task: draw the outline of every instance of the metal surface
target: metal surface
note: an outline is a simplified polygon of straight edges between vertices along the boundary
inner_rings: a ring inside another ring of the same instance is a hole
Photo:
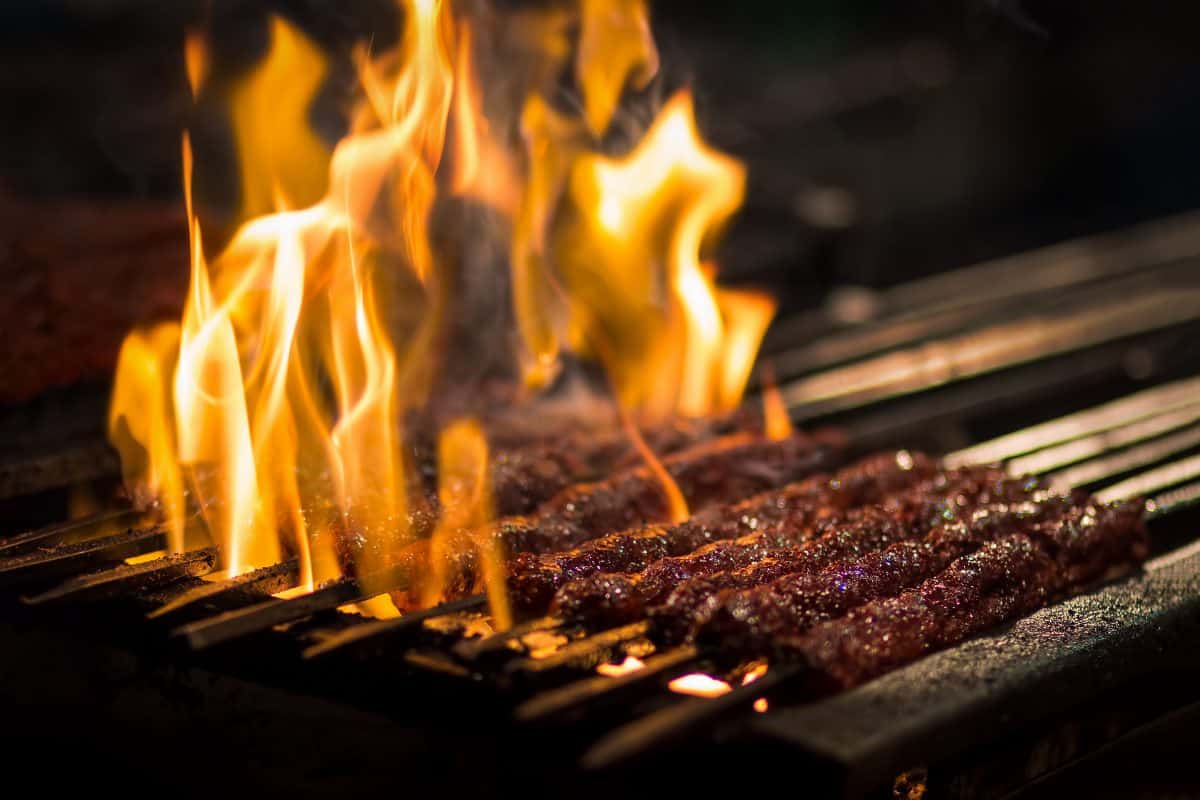
[[[1022,727],[1112,689],[1160,679],[1168,671],[1196,671],[1200,662],[1200,543],[1148,563],[1143,574],[1051,606],[1013,624],[1009,629],[973,639],[952,649],[937,653],[846,693],[814,703],[786,708],[749,720],[753,732],[781,740],[817,758],[833,762],[844,775],[844,792],[852,795],[878,785],[913,765],[928,764],[983,747]]]

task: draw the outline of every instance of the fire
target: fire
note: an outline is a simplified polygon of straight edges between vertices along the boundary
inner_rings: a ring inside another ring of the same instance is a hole
[[[718,292],[702,255],[720,227],[740,205],[744,189],[744,168],[736,161],[707,146],[697,132],[691,95],[683,90],[669,100],[633,152],[618,158],[587,152],[576,159],[569,175],[567,222],[552,236],[571,310],[571,339],[576,349],[596,355],[608,368],[619,402],[654,419],[676,413],[695,417],[726,410],[736,405],[749,374],[757,344],[775,307],[768,297],[744,292]]]
[[[203,32],[196,30],[189,30],[185,32],[184,49],[185,69],[193,99],[198,97],[207,79],[210,67],[210,56],[206,37]]]
[[[768,365],[763,371],[763,407],[764,431],[768,438],[778,441],[788,438],[794,430],[788,409],[778,388],[773,368]]]
[[[599,137],[627,127],[619,111],[627,94],[649,87],[660,65],[643,0],[579,0],[572,8],[514,11],[436,0],[401,0],[405,27],[396,51],[374,56],[364,46],[354,55],[363,99],[352,112],[347,134],[331,148],[310,123],[311,106],[331,69],[326,55],[294,26],[272,17],[268,53],[229,93],[230,123],[240,162],[242,225],[218,253],[205,250],[205,229],[192,204],[192,151],[185,136],[183,158],[192,274],[182,319],[130,334],[120,355],[109,421],[110,437],[121,453],[126,482],[141,503],[156,505],[170,531],[170,550],[181,551],[194,518],[222,552],[222,575],[234,575],[293,557],[300,563],[300,590],[351,573],[371,592],[392,588],[372,583],[406,546],[425,547],[428,574],[410,576],[423,603],[435,603],[449,592],[449,560],[467,553],[479,566],[497,627],[508,625],[500,554],[486,532],[495,518],[485,426],[467,417],[444,428],[438,440],[438,497],[425,497],[405,425],[459,365],[444,363],[449,328],[474,231],[454,227],[457,246],[446,253],[437,220],[474,202],[492,214],[509,265],[514,331],[495,331],[495,340],[517,342],[514,370],[531,390],[554,383],[565,350],[601,363],[632,437],[662,482],[677,520],[689,513],[677,488],[637,433],[638,425],[674,414],[697,416],[727,411],[738,405],[775,302],[762,293],[718,287],[710,255],[718,234],[743,200],[745,169],[700,138],[689,92],[676,92],[627,154],[601,153]],[[183,52],[193,96],[209,92],[210,50],[202,33],[188,32]],[[573,111],[550,102],[572,69],[581,100]],[[436,506],[436,525],[413,521]],[[383,599],[371,613],[395,613]],[[517,65],[498,80],[496,65]]]
[[[280,211],[277,201],[281,196],[288,207],[301,207],[318,201],[325,190],[329,150],[308,123],[309,109],[328,69],[324,56],[308,38],[280,17],[270,18],[270,45],[268,54],[258,66],[234,88],[231,100],[231,118],[242,177],[242,220]],[[185,50],[189,74],[207,74],[206,49],[193,45]]]
[[[659,65],[657,49],[652,36],[645,4],[642,0],[581,0],[582,31],[576,63],[576,79],[582,90],[584,101],[584,116],[591,133],[601,136],[609,125],[627,82],[631,81],[639,88],[645,88],[657,73]]]
[[[511,626],[511,616],[506,595],[503,568],[503,554],[499,550],[495,537],[489,535],[488,526],[494,519],[487,441],[481,426],[474,419],[462,419],[451,425],[440,434],[438,448],[439,504],[443,512],[430,541],[429,574],[425,577],[422,593],[422,603],[431,606],[444,599],[451,570],[448,561],[455,554],[469,548],[475,551],[496,630],[503,630]]]

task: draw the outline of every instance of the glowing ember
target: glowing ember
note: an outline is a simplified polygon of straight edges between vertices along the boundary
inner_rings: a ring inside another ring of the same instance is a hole
[[[669,690],[682,694],[706,698],[716,697],[731,691],[731,686],[726,682],[703,673],[693,673],[673,679],[668,685]]]
[[[635,672],[641,669],[645,666],[644,662],[637,658],[632,656],[627,656],[621,664],[615,664],[607,663],[597,666],[596,671],[601,675],[609,677],[618,677]]]
[[[481,424],[464,418],[441,430],[436,503],[420,484],[402,421],[429,406],[434,387],[450,382],[462,365],[447,363],[448,322],[474,245],[508,256],[515,328],[490,337],[517,345],[512,367],[530,389],[550,384],[561,369],[563,349],[602,364],[635,444],[661,481],[675,520],[689,514],[679,490],[637,433],[639,425],[673,414],[701,416],[737,406],[775,303],[763,294],[719,288],[709,256],[717,233],[741,203],[745,180],[741,164],[703,143],[688,92],[675,93],[628,154],[600,154],[598,137],[621,122],[622,99],[649,86],[660,65],[643,0],[581,0],[570,8],[517,11],[432,0],[401,0],[405,28],[396,51],[375,57],[360,47],[356,57],[362,100],[352,113],[348,133],[331,151],[309,122],[310,108],[329,71],[326,56],[295,27],[273,17],[267,55],[230,91],[230,121],[240,163],[242,225],[219,254],[206,253],[201,223],[191,205],[192,152],[185,135],[182,161],[191,247],[191,282],[181,320],[130,333],[120,355],[108,425],[131,495],[163,516],[172,553],[211,542],[221,550],[221,577],[296,558],[300,565],[299,593],[346,573],[365,581],[416,548],[411,592],[427,605],[450,594],[448,562],[465,555],[477,561],[497,629],[509,625],[499,553],[487,531],[494,518],[487,437]],[[188,32],[183,52],[193,96],[200,95],[213,68],[204,34]],[[462,216],[471,203],[487,209],[489,237],[461,225],[455,237],[434,237],[434,218]],[[573,66],[579,104],[552,104]],[[356,608],[375,617],[396,614],[391,598],[379,597]],[[769,435],[783,431],[767,409]]]
[[[705,698],[711,698],[720,696],[730,692],[732,688],[729,683],[704,673],[691,673],[674,679],[668,683],[668,688],[676,693]],[[767,669],[766,663],[759,663],[754,665],[743,675],[742,686],[753,682],[766,673]],[[766,711],[769,707],[766,698],[757,698],[753,704],[754,710],[761,713]]]

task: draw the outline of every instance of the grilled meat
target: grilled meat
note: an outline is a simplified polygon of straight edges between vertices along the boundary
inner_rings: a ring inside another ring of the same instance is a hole
[[[680,452],[661,461],[676,483],[692,512],[791,483],[830,465],[840,450],[840,437],[835,433],[819,433],[813,436],[799,433],[780,441],[747,434],[730,435]],[[508,552],[551,552],[570,548],[615,531],[667,520],[671,511],[659,481],[648,467],[638,466],[596,483],[574,485],[543,504],[531,515],[499,521],[496,529]]]
[[[536,442],[528,446],[499,450],[492,462],[492,481],[495,495],[496,513],[501,516],[528,514],[556,494],[577,483],[595,480],[616,470],[637,465],[638,456],[625,431],[616,430],[608,434],[584,433],[559,437],[551,441]],[[654,453],[662,457],[693,447],[723,433],[747,428],[740,424],[741,418],[730,417],[709,423],[680,420],[658,426],[644,433],[646,443]]]
[[[898,594],[945,570],[951,563],[1000,536],[1029,529],[1031,525],[1063,524],[1063,520],[1077,520],[1088,512],[1081,504],[1087,501],[1085,493],[1074,496],[1053,495],[1014,505],[992,505],[975,510],[967,519],[937,527],[921,540],[903,541],[855,559],[838,562],[819,572],[798,572],[746,591],[725,591],[713,598],[713,608],[692,635],[700,641],[720,644],[721,648],[751,653],[764,651],[775,637],[796,635],[820,622],[837,617],[864,603]]]
[[[807,543],[771,552],[761,560],[743,568],[687,581],[674,588],[662,602],[651,609],[650,613],[661,636],[670,641],[683,640],[707,621],[715,607],[721,592],[743,590],[762,585],[790,574],[816,572],[840,560],[857,557],[883,549],[895,543],[919,538],[939,523],[964,516],[983,505],[992,502],[1009,503],[1025,500],[1037,486],[1023,479],[1003,479],[976,493],[966,489],[935,505],[932,514],[926,502],[898,510],[876,507],[864,509],[860,518],[847,525],[833,527]]]
[[[513,603],[527,612],[543,612],[559,588],[571,581],[610,572],[637,573],[663,558],[683,555],[715,541],[732,539],[769,528],[799,529],[819,518],[865,504],[878,502],[885,496],[931,476],[937,470],[937,462],[927,456],[902,451],[885,453],[867,458],[837,472],[834,476],[820,475],[741,501],[710,508],[677,525],[658,524],[621,531],[592,540],[572,550],[548,554],[520,553],[507,564]]]
[[[1001,623],[1030,612],[1060,596],[1143,560],[1147,556],[1148,544],[1141,502],[1129,502],[1111,506],[1087,506],[1084,514],[1067,517],[1059,524],[1036,526],[1026,531],[1004,535],[950,564],[944,572],[894,597],[872,601],[855,609],[843,617],[818,624],[805,634],[776,637],[771,645],[775,657],[801,658],[834,689],[851,687],[936,650],[962,642],[969,637]]]
[[[898,536],[907,529],[917,536],[947,518],[1003,495],[1032,490],[1037,485],[1004,478],[1002,470],[992,467],[967,467],[946,471],[887,498],[877,507],[843,509],[832,513],[819,513],[811,520],[802,512],[773,524],[755,526],[755,533],[714,543],[685,556],[663,559],[638,574],[600,575],[565,585],[557,594],[551,609],[565,616],[584,619],[595,625],[616,624],[643,615],[647,608],[663,603],[682,605],[684,594],[706,592],[710,584],[702,582],[710,576],[738,573],[738,578],[765,580],[770,572],[783,569],[795,558],[844,557],[862,542],[876,542],[875,547],[887,546],[879,537]],[[812,547],[804,557],[789,551],[804,543],[828,537],[838,545]],[[753,573],[753,567],[770,559],[772,563]]]
[[[831,465],[839,457],[843,445],[837,432],[818,432],[811,436],[800,432],[780,441],[753,434],[730,434],[677,453],[661,461],[693,511],[790,483]],[[638,466],[620,472],[606,480],[588,484],[577,484],[551,498],[529,516],[503,518],[485,534],[497,538],[503,552],[550,552],[574,547],[615,530],[665,521],[670,512],[662,487],[648,466]],[[471,532],[462,532],[463,545],[448,548],[455,562],[447,569],[451,585],[446,588],[451,596],[476,589],[475,548],[470,542]],[[412,575],[422,575],[428,556],[428,542],[419,542],[399,552],[385,554],[390,565],[410,565]],[[404,608],[413,605],[408,592],[394,592],[393,599]]]

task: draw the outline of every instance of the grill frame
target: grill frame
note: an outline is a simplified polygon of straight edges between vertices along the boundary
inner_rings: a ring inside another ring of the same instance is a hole
[[[193,604],[149,621],[143,617],[178,592],[177,581],[155,586],[134,574],[100,588],[86,583],[58,596],[38,592],[85,567],[103,567],[130,553],[113,549],[66,559],[54,574],[39,572],[21,587],[33,602],[3,611],[3,640],[78,664],[90,661],[98,678],[106,665],[121,664],[118,674],[175,692],[245,697],[279,737],[294,736],[296,721],[324,717],[338,721],[337,732],[387,768],[387,749],[405,745],[426,754],[438,748],[410,744],[415,736],[453,750],[464,738],[462,715],[479,724],[479,736],[496,740],[476,747],[494,771],[512,757],[521,763],[504,773],[503,781],[579,779],[575,758],[600,766],[595,743],[632,736],[632,753],[652,752],[654,758],[610,767],[584,781],[595,794],[633,775],[646,782],[667,765],[707,752],[758,762],[771,753],[777,767],[802,761],[815,784],[853,797],[879,787],[911,767],[928,768],[932,779],[963,793],[1021,769],[1041,776],[1154,721],[1172,708],[1200,700],[1184,680],[1144,687],[1154,669],[1176,675],[1195,668],[1200,657],[1179,652],[1200,639],[1200,542],[1155,559],[1145,573],[1056,604],[1008,627],[932,656],[834,698],[777,707],[767,716],[747,712],[748,703],[765,691],[782,698],[794,690],[785,671],[714,701],[680,699],[639,678],[622,694],[608,688],[566,724],[516,722],[513,709],[587,675],[568,667],[531,677],[519,670],[492,671],[505,659],[486,654],[465,666],[447,657],[453,637],[428,640],[424,621],[469,606],[468,602],[384,624],[351,647],[333,648],[320,637],[361,626],[332,609],[359,596],[353,582],[343,582],[314,597],[266,602],[286,630],[264,630],[260,619],[237,642],[199,636],[216,610],[239,615],[257,596],[286,580],[286,567],[243,580],[224,605]],[[1200,354],[1180,350],[1200,329],[1200,304],[1185,314],[1039,351],[1035,358],[1023,352],[986,369],[935,371],[918,391],[905,384],[864,401],[792,409],[803,420],[840,423],[862,450],[915,442],[942,452],[980,438],[978,431],[1030,420],[1030,411],[1080,406],[1081,398],[1054,398],[1066,388],[1102,387],[1088,401],[1099,401],[1197,371]],[[1023,257],[1027,264],[1052,265],[1065,256],[1083,260],[1074,285],[1100,298],[1152,283],[1157,274],[1183,275],[1180,265],[1200,256],[1200,238],[1179,231],[1200,231],[1200,218],[1185,217],[1128,234]],[[933,325],[907,338],[885,337],[875,354],[938,353],[933,344],[974,329]],[[1155,535],[1169,545],[1195,537],[1194,517],[1156,520]],[[974,268],[946,284],[968,292],[1015,268],[1006,261],[998,268]],[[896,321],[933,312],[903,299],[931,297],[928,287],[895,293]],[[1064,289],[1056,285],[1015,296],[1044,315],[1065,307],[1044,292]],[[1126,268],[1103,253],[1116,240],[1118,253],[1151,253],[1142,266]],[[38,683],[40,661],[9,673],[8,685]],[[560,767],[538,772],[521,749],[558,757]],[[63,532],[60,528],[29,539],[20,548],[32,553]],[[982,325],[1012,310],[1010,298],[997,298]],[[68,480],[106,474],[99,468],[65,471]],[[147,547],[161,535],[127,536]],[[377,743],[351,730],[358,725],[376,733]],[[665,664],[663,678],[693,661]],[[146,700],[140,705],[151,717],[157,701]],[[819,364],[835,373],[844,366],[827,361]],[[856,332],[831,324],[845,339]],[[397,693],[397,680],[414,682]],[[187,644],[212,647],[193,653]]]

